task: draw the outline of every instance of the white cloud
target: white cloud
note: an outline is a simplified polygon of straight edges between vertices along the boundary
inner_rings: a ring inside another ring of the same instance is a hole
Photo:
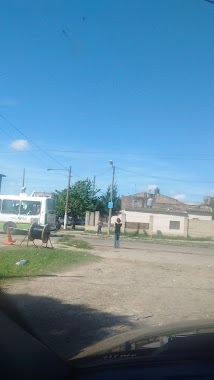
[[[182,202],[183,200],[184,202],[187,198],[187,196],[186,195],[181,193],[176,193],[178,194],[174,194],[173,197],[174,198]]]
[[[11,148],[17,151],[23,151],[28,150],[30,146],[29,145],[28,141],[23,139],[16,139],[18,140],[14,140],[10,145]]]

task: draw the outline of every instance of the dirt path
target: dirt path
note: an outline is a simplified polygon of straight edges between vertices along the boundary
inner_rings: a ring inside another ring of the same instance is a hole
[[[39,333],[63,356],[71,355],[91,344],[106,337],[146,325],[159,325],[181,320],[214,317],[214,255],[211,249],[194,250],[194,248],[184,247],[166,246],[156,247],[148,245],[140,249],[138,242],[136,248],[124,248],[116,251],[102,243],[93,251],[104,259],[97,262],[60,273],[54,276],[40,277],[11,284],[7,290],[11,297]]]

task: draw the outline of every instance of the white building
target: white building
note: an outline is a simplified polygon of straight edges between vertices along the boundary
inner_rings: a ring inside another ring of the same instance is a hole
[[[193,210],[189,211],[171,211],[173,210],[166,211],[150,209],[151,210],[137,211],[122,210],[118,216],[112,216],[111,223],[114,224],[117,217],[121,219],[124,225],[125,230],[145,232],[151,235],[155,234],[172,235],[176,235],[187,236],[188,230],[188,220],[197,220],[212,221],[212,213],[209,211]]]

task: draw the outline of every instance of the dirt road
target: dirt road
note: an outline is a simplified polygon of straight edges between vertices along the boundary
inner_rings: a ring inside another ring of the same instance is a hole
[[[205,318],[214,318],[214,255],[213,248],[179,245],[169,245],[153,244],[123,240],[121,249],[115,251],[112,247],[112,239],[91,237],[84,237],[89,241],[93,243],[95,247],[93,254],[100,255],[102,259],[92,264],[80,267],[52,276],[24,280],[8,285],[7,292],[39,334],[63,356],[72,355],[97,341],[118,333],[148,325],[159,325],[181,320]],[[52,239],[56,245],[56,239]]]

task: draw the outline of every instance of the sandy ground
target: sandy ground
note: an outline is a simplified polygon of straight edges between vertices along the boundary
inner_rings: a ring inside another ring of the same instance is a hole
[[[93,253],[101,257],[98,261],[88,265],[66,270],[53,276],[41,277],[13,282],[6,287],[7,293],[34,328],[56,351],[65,357],[75,354],[86,347],[98,341],[116,334],[140,327],[161,325],[182,320],[208,318],[214,318],[214,247],[204,245],[176,245],[170,244],[164,245],[121,239],[121,248],[116,251],[113,247],[112,238],[89,237],[83,237],[94,245]],[[52,238],[53,245],[57,246],[57,238]]]

